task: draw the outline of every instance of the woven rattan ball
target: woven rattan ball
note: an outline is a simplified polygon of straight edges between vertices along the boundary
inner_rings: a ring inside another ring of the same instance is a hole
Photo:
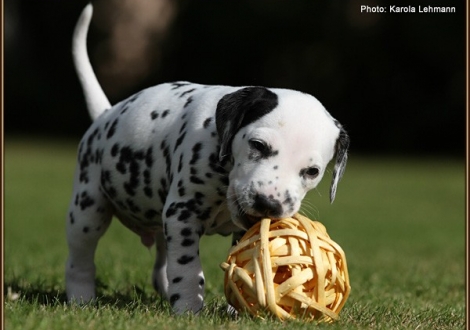
[[[250,228],[238,243],[230,249],[227,261],[220,265],[225,272],[225,294],[229,303],[238,311],[245,310],[255,316],[261,316],[268,312],[281,319],[296,318],[326,322],[336,320],[349,295],[350,287],[346,261],[344,253],[340,246],[330,239],[324,226],[297,213],[294,217],[277,220],[264,219]]]

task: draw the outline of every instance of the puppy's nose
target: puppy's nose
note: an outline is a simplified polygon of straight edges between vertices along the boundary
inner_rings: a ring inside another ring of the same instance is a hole
[[[282,207],[281,203],[272,197],[269,197],[265,195],[261,194],[257,194],[254,199],[254,201],[253,208],[258,212],[262,214],[263,216],[274,217],[280,216],[282,213]]]

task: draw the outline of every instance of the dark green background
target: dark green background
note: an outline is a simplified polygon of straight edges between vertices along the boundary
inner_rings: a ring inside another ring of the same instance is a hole
[[[260,85],[298,89],[315,95],[335,117],[345,125],[351,136],[353,152],[371,153],[464,155],[465,140],[465,1],[427,1],[424,5],[439,6],[456,6],[455,14],[360,14],[360,6],[365,4],[389,6],[387,1],[309,1],[239,0],[233,1],[178,1],[177,14],[163,44],[154,45],[163,53],[160,63],[136,84],[110,95],[112,103],[118,101],[138,90],[161,82],[184,80],[207,84]],[[89,124],[81,91],[73,69],[70,52],[71,36],[76,20],[86,1],[42,0],[5,0],[5,128],[7,135],[25,133],[58,136],[81,136]],[[109,35],[92,23],[89,46],[91,55]],[[98,0],[94,4],[112,8],[114,0]],[[107,92],[120,84],[119,78],[103,86]],[[422,1],[410,1],[403,5],[418,6]]]

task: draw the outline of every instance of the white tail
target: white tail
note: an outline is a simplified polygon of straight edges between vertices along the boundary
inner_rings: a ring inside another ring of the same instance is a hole
[[[72,51],[75,68],[84,93],[85,98],[89,114],[93,120],[100,116],[105,110],[111,108],[111,105],[97,79],[90,62],[87,51],[87,35],[89,26],[93,12],[93,7],[91,3],[85,7],[80,16],[76,25],[73,36]]]

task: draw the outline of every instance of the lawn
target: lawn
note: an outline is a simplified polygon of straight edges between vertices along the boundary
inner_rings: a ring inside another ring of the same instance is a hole
[[[304,203],[303,212],[325,224],[331,237],[343,247],[347,257],[352,291],[337,323],[315,326],[324,329],[465,329],[465,165],[463,159],[380,158],[360,157],[352,152],[344,178],[339,186],[336,201],[330,206],[328,199],[330,173],[318,188],[310,193]],[[286,325],[273,319],[255,320],[245,315],[235,319],[225,314],[226,304],[223,295],[223,274],[218,265],[226,256],[230,240],[219,236],[204,237],[201,248],[201,255],[206,277],[206,306],[199,316],[187,315],[177,317],[171,314],[168,304],[160,299],[153,291],[150,280],[155,251],[146,249],[137,237],[115,221],[101,242],[96,255],[99,300],[95,306],[68,306],[65,302],[63,273],[67,252],[64,227],[74,167],[76,141],[53,142],[47,139],[29,139],[7,138],[5,144],[5,174],[4,309],[6,329],[166,329],[283,329]],[[290,321],[288,327],[294,329],[312,329],[312,324]]]

